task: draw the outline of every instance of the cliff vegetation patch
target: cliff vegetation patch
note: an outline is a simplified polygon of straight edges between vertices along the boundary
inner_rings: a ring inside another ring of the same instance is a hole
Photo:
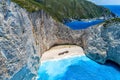
[[[37,11],[42,9],[49,13],[51,16],[61,22],[63,22],[63,20],[70,19],[77,19],[77,20],[82,18],[83,19],[90,18],[99,17],[110,14],[110,11],[107,9],[100,6],[98,6],[86,0],[11,0],[16,3],[27,10],[27,11],[32,12]]]

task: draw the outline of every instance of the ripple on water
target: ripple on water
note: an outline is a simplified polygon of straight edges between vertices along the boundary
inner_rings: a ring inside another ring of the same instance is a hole
[[[64,59],[56,61],[48,61],[44,63],[41,64],[38,74],[39,76],[38,80],[120,80],[120,69],[117,65],[110,62],[108,62],[104,65],[99,64],[91,60],[85,56],[80,56],[82,57],[78,56],[80,57],[74,57],[66,59]]]

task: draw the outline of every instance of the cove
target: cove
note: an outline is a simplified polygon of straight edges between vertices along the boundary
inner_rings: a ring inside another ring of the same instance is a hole
[[[116,65],[112,63],[107,63],[104,65],[99,64],[91,60],[85,56],[80,56],[76,57],[73,57],[59,60],[53,61],[47,61],[41,64],[41,65],[38,72],[38,79],[36,80],[120,80],[120,70],[119,66]]]
[[[73,30],[76,30],[85,29],[91,26],[104,22],[104,20],[98,19],[98,20],[84,21],[79,21],[77,20],[70,22],[64,24],[66,25]]]

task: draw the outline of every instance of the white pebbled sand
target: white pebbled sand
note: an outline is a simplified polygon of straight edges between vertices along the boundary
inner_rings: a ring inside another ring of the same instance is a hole
[[[43,54],[41,58],[41,62],[43,62],[53,60],[57,60],[70,57],[76,56],[80,56],[85,55],[83,49],[81,47],[74,45],[59,45],[61,46],[56,46],[52,48],[44,53]]]

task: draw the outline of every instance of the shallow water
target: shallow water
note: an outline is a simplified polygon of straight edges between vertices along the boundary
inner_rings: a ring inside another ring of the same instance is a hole
[[[42,64],[41,65],[39,69],[38,76],[39,74],[39,76],[38,80],[120,80],[120,68],[116,65],[112,63],[107,63],[104,65],[99,64],[91,60],[85,56],[80,56],[82,57],[78,56],[80,57],[74,57],[66,59],[64,59],[56,61],[49,61]]]

